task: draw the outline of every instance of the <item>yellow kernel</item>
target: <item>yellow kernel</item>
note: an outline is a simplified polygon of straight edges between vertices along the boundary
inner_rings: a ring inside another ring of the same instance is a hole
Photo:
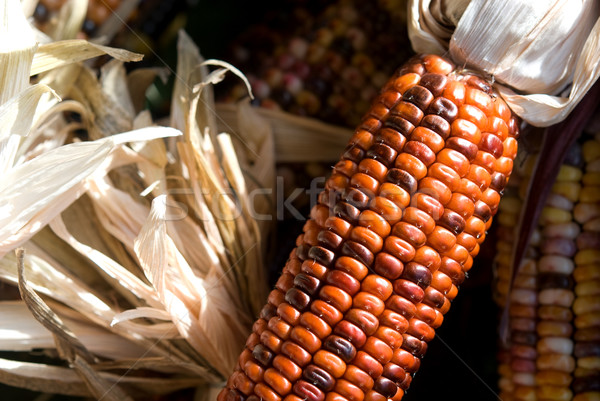
[[[576,316],[574,320],[574,325],[576,329],[581,330],[591,328],[597,328],[600,324],[600,313],[596,312],[591,312],[593,313],[588,313],[581,315]]]
[[[569,387],[561,386],[545,385],[543,386],[538,386],[536,392],[538,399],[550,400],[559,401],[568,401],[572,400],[573,394]]]
[[[512,278],[511,277],[510,265],[501,265],[497,270],[497,276],[500,281],[504,281],[502,280],[508,281]]]
[[[592,264],[579,265],[575,268],[573,272],[573,276],[576,282],[580,283],[581,282],[585,282],[589,280],[600,280],[600,265],[592,263]]]
[[[575,264],[578,266],[582,265],[586,265],[594,263],[600,263],[600,250],[592,249],[585,249],[577,252],[575,256]]]
[[[591,140],[584,143],[582,147],[583,157],[584,155],[584,160],[588,163],[600,158],[600,142],[593,140]]]
[[[505,296],[509,293],[508,292],[510,286],[510,282],[507,280],[500,280],[497,282],[496,289],[499,295]]]
[[[581,169],[568,165],[562,165],[558,175],[556,181],[580,181],[581,177],[582,177],[582,173]]]
[[[512,227],[516,226],[516,225],[518,221],[518,215],[513,213],[499,213],[496,218],[497,222],[500,224],[504,226]]]
[[[515,386],[514,392],[514,396],[516,400],[523,401],[535,401],[537,400],[536,393],[536,387],[526,386]]]
[[[496,257],[496,263],[498,263],[504,265],[511,265],[511,257],[510,253],[499,253]]]
[[[580,378],[579,377],[591,376],[595,374],[597,374],[597,372],[593,370],[580,367],[577,367],[574,372],[574,377]],[[574,400],[574,401],[577,399],[577,395]],[[600,398],[598,398],[598,401],[600,401]],[[588,401],[587,397],[585,400]],[[590,393],[585,393],[588,394],[592,394]],[[600,393],[597,394],[600,395]]]
[[[581,190],[581,186],[578,182],[566,181],[562,181],[560,182],[556,182],[552,187],[552,192],[563,196],[575,203],[579,198]]]
[[[506,213],[511,213],[518,214],[521,209],[523,202],[519,199],[515,197],[507,197],[505,196],[501,201],[499,205],[499,210],[502,211]]]
[[[512,252],[512,242],[507,241],[503,240],[499,240],[496,245],[496,249],[499,254],[508,253]]]
[[[587,185],[592,186],[600,186],[600,173],[598,172],[587,172],[587,173],[583,175],[582,180],[583,184],[587,186]]]
[[[578,297],[586,296],[591,295],[600,295],[600,280],[589,280],[578,283],[575,287],[575,292]]]
[[[589,356],[591,357],[586,357],[578,358],[577,362],[577,366],[580,367],[587,369],[594,370],[600,370],[600,357],[596,356]]]
[[[584,186],[586,187],[582,188],[580,193],[579,198],[581,202],[587,202],[591,203],[598,202],[600,201],[600,188],[591,186]]]
[[[580,296],[574,301],[572,306],[573,312],[577,315],[583,315],[589,313],[596,312],[600,312],[600,303],[597,302],[598,300],[596,296],[592,295],[586,296]]]
[[[498,372],[501,376],[505,376],[508,377],[512,376],[512,370],[508,364],[500,364],[498,367]]]
[[[572,220],[572,216],[571,212],[551,207],[544,207],[540,215],[540,224],[544,225],[551,224],[557,224],[570,222]]]

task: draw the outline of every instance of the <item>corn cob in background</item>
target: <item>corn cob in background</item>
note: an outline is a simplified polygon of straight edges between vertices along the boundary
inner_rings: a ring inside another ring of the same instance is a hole
[[[576,143],[561,168],[540,217],[539,224],[542,236],[538,266],[538,298],[537,323],[536,327],[538,336],[536,365],[537,371],[535,378],[537,387],[536,394],[538,399],[572,400],[573,394],[571,390],[572,376],[575,367],[575,361],[572,355],[573,351],[573,315],[571,309],[574,299],[572,274],[574,267],[573,259],[576,251],[575,240],[580,230],[573,218],[574,203],[579,199],[581,172],[581,147]]]
[[[511,374],[510,381],[512,385],[513,400],[529,400],[535,392],[536,351],[535,347],[538,336],[535,330],[535,316],[538,299],[536,288],[538,269],[535,259],[525,259],[522,264],[520,272],[517,276],[511,295],[511,305],[509,310],[510,324],[509,366]],[[535,248],[530,248],[530,253],[535,253]]]
[[[499,307],[503,307],[506,303],[509,289],[510,275],[510,255],[513,248],[521,206],[523,201],[522,192],[526,183],[530,178],[533,158],[525,153],[525,151],[520,150],[516,160],[511,178],[505,189],[496,219],[496,237],[494,267],[494,286],[493,297],[495,302]],[[536,232],[536,238],[540,235]],[[527,257],[532,257],[528,253]]]
[[[360,122],[360,118],[387,79],[412,53],[406,30],[406,0],[366,2],[355,0],[338,0],[331,2],[314,1],[298,2],[296,9],[288,14],[277,13],[262,24],[251,28],[240,36],[232,47],[230,61],[247,74],[252,86],[256,104],[263,107],[281,109],[297,115],[313,117],[329,123],[353,128]],[[247,90],[242,86],[237,85],[221,96],[222,101],[236,101],[247,95]]]
[[[509,344],[500,343],[498,349],[499,397],[504,401],[529,399],[535,392],[535,367],[537,334],[535,328],[536,309],[538,300],[537,293],[537,275],[538,267],[536,261],[538,259],[540,236],[539,230],[534,231],[525,258],[515,279],[513,290],[509,292],[511,258],[524,192],[530,179],[535,158],[522,152],[516,165],[500,205],[497,220],[497,236],[495,266],[495,288],[494,295],[497,305],[501,308],[505,307],[508,295],[510,296],[509,321],[510,326]]]
[[[90,37],[94,36],[97,30],[110,16],[111,10],[115,10],[119,7],[122,0],[90,0],[88,6],[85,20],[83,24],[81,34]],[[40,0],[35,10],[34,17],[40,29],[45,30],[46,25],[60,10],[65,4],[67,0]]]
[[[574,401],[585,401],[600,400],[600,223],[600,137],[597,133],[592,139],[588,139],[583,145],[583,153],[585,166],[579,200],[574,210],[574,218],[582,227],[580,235],[576,238],[577,252],[574,259],[575,265],[573,276],[575,283],[575,299],[573,306],[575,331],[574,336],[575,343],[574,350],[576,365],[572,389],[575,394]]]
[[[88,0],[87,9],[79,31],[76,37],[85,39],[98,37],[114,46],[122,47],[145,54],[146,58],[144,64],[148,64],[148,59],[152,60],[157,52],[173,43],[178,29],[182,28],[186,22],[185,16],[191,5],[191,1],[161,0]],[[55,30],[65,23],[64,18],[70,14],[67,9],[69,0],[40,0],[33,13],[33,18],[38,29],[52,36]],[[82,6],[80,1],[77,7]]]
[[[520,209],[520,200],[518,196],[518,183],[522,178],[516,163],[510,180],[506,188],[496,219],[496,256],[494,260],[494,292],[493,290],[494,301],[501,310],[505,306],[509,287],[510,275],[510,256],[513,245],[514,236],[514,232],[518,218],[518,213]],[[497,351],[498,367],[497,369],[499,378],[498,384],[499,392],[498,394],[499,398],[505,401],[512,401],[512,394],[514,390],[514,385],[512,381],[513,373],[511,367],[510,345],[499,342]]]
[[[600,237],[591,224],[584,224],[599,217],[598,192],[595,175],[588,166],[594,167],[593,161],[600,158],[600,147],[595,140],[583,140],[571,147],[548,196],[521,269],[516,276],[510,297],[509,318],[510,335],[508,344],[501,346],[499,351],[500,399],[507,400],[590,400],[598,398],[598,370],[592,368],[597,361],[596,347],[598,343],[597,310],[600,304],[597,280],[598,249]],[[500,208],[496,265],[495,299],[500,307],[504,307],[508,288],[512,246],[510,239],[514,238],[520,207],[536,157],[529,156],[515,174],[521,181],[519,196],[514,195],[516,182],[512,180]],[[582,172],[583,161],[587,166]]]
[[[519,156],[517,157],[511,178],[505,189],[502,201],[500,204],[496,219],[496,255],[494,259],[494,282],[493,294],[494,300],[499,308],[504,308],[508,294],[510,278],[510,257],[513,245],[515,228],[520,208],[521,201],[519,197],[519,182],[524,178],[518,162]],[[499,378],[498,384],[499,392],[498,397],[505,401],[511,401],[514,385],[512,381],[513,373],[511,367],[510,347],[506,344],[499,342],[497,349],[498,366],[497,370]]]
[[[511,171],[517,148],[518,123],[501,99],[495,96],[489,84],[477,76],[456,71],[452,63],[438,56],[429,55],[413,58],[387,83],[356,131],[319,198],[274,289],[254,326],[234,372],[218,400],[400,400],[408,388],[426,350],[473,262],[492,220]]]

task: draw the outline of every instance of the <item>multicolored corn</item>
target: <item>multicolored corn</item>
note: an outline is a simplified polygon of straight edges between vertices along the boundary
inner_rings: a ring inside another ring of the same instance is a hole
[[[510,332],[509,344],[499,351],[500,397],[504,400],[528,400],[587,401],[600,399],[600,273],[598,266],[600,261],[600,143],[597,137],[590,141],[585,136],[569,150],[545,204],[531,242],[525,263],[515,278],[510,296],[509,319]],[[499,217],[496,298],[499,305],[504,308],[509,278],[511,245],[509,240],[510,228],[515,222],[514,215],[519,213],[519,205],[510,198],[503,200]],[[523,177],[525,183],[535,162],[535,157],[530,157],[524,162]],[[521,186],[521,196],[526,186]]]
[[[86,17],[82,29],[85,34],[91,34],[109,18],[112,12],[118,8],[122,0],[89,0]],[[66,0],[40,0],[40,1],[36,8],[34,16],[39,25],[43,28],[43,24],[49,19],[52,13],[57,13],[62,6],[66,3]]]
[[[575,394],[574,401],[595,401],[600,400],[600,136],[596,135],[593,139],[587,141],[582,145],[585,164],[585,170],[581,181],[582,186],[574,212],[575,219],[582,227],[581,233],[576,237],[577,252],[574,259],[575,265],[573,276],[575,283],[575,299],[572,308],[575,316],[574,353],[576,364],[572,389]]]
[[[297,115],[317,118],[324,122],[355,128],[360,122],[360,118],[387,79],[400,64],[413,54],[408,38],[406,26],[407,0],[379,0],[367,2],[356,0],[337,0],[333,1],[295,1],[295,8],[282,18],[281,11],[261,25],[255,25],[241,35],[232,47],[231,62],[245,72],[252,86],[256,104],[266,108],[284,110]],[[247,88],[238,84],[222,97],[221,101],[235,101],[247,95]]]
[[[526,255],[516,276],[512,290],[509,295],[511,275],[511,258],[520,212],[524,197],[524,190],[530,180],[535,158],[528,156],[522,166],[514,171],[501,204],[497,219],[497,255],[495,261],[496,269],[495,300],[502,309],[506,306],[507,298],[510,297],[509,316],[509,343],[500,345],[498,359],[499,387],[500,391],[499,396],[503,401],[535,399],[536,385],[536,344],[538,337],[536,331],[536,316],[538,301],[537,284],[540,237],[539,230],[534,231]]]
[[[446,59],[432,55],[414,57],[389,80],[355,132],[314,207],[281,276],[254,326],[234,372],[218,400],[315,401],[369,401],[400,400],[408,388],[426,350],[473,262],[485,237],[511,172],[517,149],[518,125],[514,116],[485,80],[469,72],[459,71]]]
[[[548,399],[570,401],[574,395],[570,387],[575,366],[573,355],[573,315],[571,310],[574,299],[572,274],[574,269],[573,257],[576,251],[575,239],[579,233],[579,227],[573,218],[574,203],[579,199],[581,171],[577,166],[569,165],[567,161],[561,168],[540,217],[539,223],[542,234],[542,242],[540,246],[540,258],[538,264],[538,297],[539,305],[537,311],[538,322],[536,326],[538,337],[536,367],[536,391],[537,399]],[[580,152],[580,146],[574,148]]]

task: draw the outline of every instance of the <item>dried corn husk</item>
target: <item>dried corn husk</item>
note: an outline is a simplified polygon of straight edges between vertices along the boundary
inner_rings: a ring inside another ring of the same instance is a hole
[[[4,74],[0,80],[0,159],[3,167],[0,184],[0,279],[19,286],[23,301],[0,302],[1,350],[24,351],[40,348],[69,362],[70,369],[50,365],[0,359],[0,382],[40,391],[118,400],[164,394],[183,388],[218,386],[232,369],[250,326],[266,295],[266,280],[262,257],[271,221],[257,216],[270,217],[269,197],[250,197],[250,191],[259,188],[271,193],[274,178],[272,129],[249,109],[243,114],[251,126],[236,122],[248,137],[218,132],[210,86],[220,81],[227,71],[240,72],[223,62],[203,62],[196,47],[186,34],[180,34],[178,77],[172,117],[173,127],[156,127],[149,113],[140,110],[144,91],[161,70],[145,70],[126,75],[122,62],[138,59],[139,55],[78,40],[51,42],[38,46],[16,0],[0,1],[0,55]],[[103,66],[100,80],[81,60],[107,53],[117,59]],[[2,45],[19,29],[24,39],[3,50]],[[86,129],[91,141],[79,141],[72,132]],[[78,112],[82,121],[66,121],[63,112]],[[28,309],[32,314],[17,320]],[[12,250],[23,247],[16,256]]]
[[[249,119],[256,113],[260,118],[259,123],[267,123],[273,131],[276,157],[278,162],[325,162],[336,160],[342,152],[347,140],[353,133],[350,129],[327,124],[315,119],[300,117],[281,111],[258,108],[252,113],[248,110],[251,106],[246,103],[235,104],[218,104],[216,110],[219,117],[219,129],[225,129],[228,125],[234,132],[240,132],[245,139],[249,137],[244,131],[248,126],[255,127],[256,123]]]
[[[562,121],[580,101],[600,75],[600,4],[595,0],[575,1],[562,0],[552,1],[536,1],[514,0],[495,2],[480,0],[449,1],[445,0],[412,0],[410,4],[409,34],[414,49],[419,52],[450,53],[455,62],[485,72],[496,80],[498,89],[513,111],[534,126],[549,126]]]

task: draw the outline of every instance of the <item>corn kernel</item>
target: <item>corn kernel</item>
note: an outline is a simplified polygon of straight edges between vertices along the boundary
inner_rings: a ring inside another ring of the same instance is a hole
[[[586,163],[590,163],[596,160],[600,159],[600,142],[594,140],[590,140],[585,142],[582,147],[583,156]]]
[[[581,202],[590,202],[588,203],[600,202],[600,188],[598,187],[586,186],[581,189],[579,196]]]
[[[582,182],[583,184],[587,186],[596,186],[596,187],[600,186],[600,173],[596,172],[587,172],[583,175]]]
[[[540,224],[544,225],[551,224],[556,224],[567,223],[572,220],[572,213],[568,211],[556,208],[550,207],[544,207],[540,215]]]
[[[577,182],[581,181],[582,173],[581,169],[565,164],[563,164],[560,169],[556,181],[568,181]]]
[[[575,256],[574,262],[579,266],[582,265],[586,265],[594,263],[600,263],[600,250],[592,249],[585,249],[578,252]]]
[[[556,182],[552,187],[552,192],[563,196],[570,200],[570,201],[575,202],[579,199],[581,190],[581,185],[577,182],[565,181],[567,182]]]
[[[583,228],[585,231],[590,232],[600,232],[600,218],[596,217],[588,220],[584,223]]]

